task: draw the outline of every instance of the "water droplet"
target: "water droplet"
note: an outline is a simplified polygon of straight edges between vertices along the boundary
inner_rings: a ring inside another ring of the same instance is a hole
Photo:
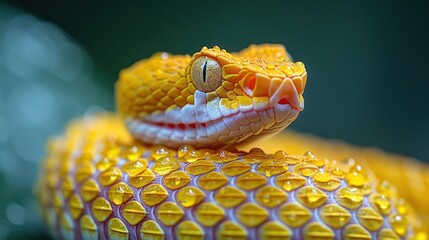
[[[7,206],[6,213],[7,217],[10,222],[16,225],[20,225],[24,224],[25,220],[26,217],[24,208],[20,205],[15,203],[13,203]]]

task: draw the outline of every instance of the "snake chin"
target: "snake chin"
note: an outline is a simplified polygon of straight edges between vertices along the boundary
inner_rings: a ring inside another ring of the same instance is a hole
[[[285,102],[281,102],[271,107],[257,110],[239,111],[213,119],[192,119],[197,121],[191,121],[182,117],[188,115],[184,114],[184,108],[179,108],[173,109],[166,113],[159,113],[146,116],[140,119],[128,118],[126,121],[128,128],[134,137],[144,143],[154,145],[162,144],[168,147],[176,148],[186,144],[192,145],[198,148],[221,148],[251,140],[255,136],[271,135],[277,133],[285,128],[298,117],[300,111]]]

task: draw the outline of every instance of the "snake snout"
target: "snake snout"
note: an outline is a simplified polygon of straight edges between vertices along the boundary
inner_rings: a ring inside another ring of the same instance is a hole
[[[292,107],[296,109],[301,111],[303,108],[303,102],[300,97],[303,93],[305,88],[306,82],[306,73],[299,76],[290,77],[286,77],[282,79],[278,77],[269,77],[263,74],[257,73],[246,75],[241,82],[242,87],[248,96],[253,97],[268,97],[270,100],[270,106],[273,106],[277,104],[288,104]]]
[[[300,111],[303,110],[304,105],[302,95],[304,91],[306,82],[306,73],[302,74],[304,75],[299,76],[289,77],[285,77],[284,79],[274,78],[271,81],[270,88],[268,94],[269,99],[270,97],[270,103],[272,107],[276,104],[288,104],[292,107]]]
[[[278,83],[271,89],[269,97],[270,99],[270,105],[273,106],[277,104],[288,104],[292,107],[302,111],[303,107],[300,101],[300,96],[294,83],[291,78],[285,78],[285,79]]]

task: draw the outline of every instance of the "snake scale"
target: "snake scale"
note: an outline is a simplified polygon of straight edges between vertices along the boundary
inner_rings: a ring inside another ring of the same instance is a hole
[[[414,160],[373,149],[356,147],[291,132],[270,136],[281,131],[294,121],[304,106],[303,94],[308,75],[302,62],[292,62],[283,45],[263,44],[251,46],[237,53],[230,53],[218,47],[204,48],[191,56],[158,53],[122,71],[116,86],[116,100],[119,114],[97,114],[72,121],[63,135],[52,139],[47,146],[47,152],[36,187],[44,219],[54,237],[61,239],[355,239],[427,239],[425,220],[428,212],[426,191],[429,180],[427,167]]]

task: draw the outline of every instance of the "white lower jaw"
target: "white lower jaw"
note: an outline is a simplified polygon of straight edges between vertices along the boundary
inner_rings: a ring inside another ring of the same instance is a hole
[[[293,108],[289,105],[276,104],[275,106],[262,110],[257,111],[253,110],[246,112],[239,112],[226,116],[221,117],[218,119],[205,122],[205,127],[200,123],[196,123],[195,129],[187,122],[184,129],[178,127],[174,128],[152,124],[155,122],[166,122],[174,124],[183,124],[183,116],[177,115],[183,111],[181,109],[175,110],[171,110],[170,113],[152,115],[146,116],[144,120],[134,119],[126,119],[126,123],[128,128],[134,137],[147,144],[154,145],[162,145],[168,147],[176,148],[184,144],[188,144],[198,148],[218,148],[241,142],[253,136],[280,131],[289,125],[298,116],[299,111]]]

